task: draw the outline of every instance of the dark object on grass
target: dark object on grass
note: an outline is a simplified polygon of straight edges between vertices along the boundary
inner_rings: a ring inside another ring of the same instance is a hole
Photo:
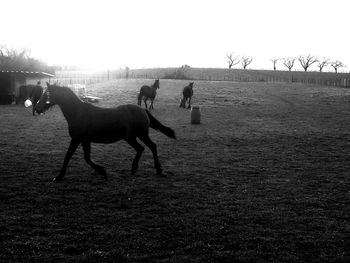
[[[180,107],[186,108],[186,104],[186,103],[188,99],[188,106],[187,108],[190,109],[191,107],[191,99],[193,95],[193,86],[194,82],[190,82],[187,86],[183,88],[183,97],[180,104]]]
[[[145,104],[146,110],[147,108],[147,100],[150,99],[151,101],[151,103],[149,109],[153,109],[153,102],[156,96],[156,90],[159,89],[159,79],[157,79],[152,86],[149,86],[145,85],[140,88],[140,91],[138,95],[138,105],[141,106],[141,102],[143,98]]]

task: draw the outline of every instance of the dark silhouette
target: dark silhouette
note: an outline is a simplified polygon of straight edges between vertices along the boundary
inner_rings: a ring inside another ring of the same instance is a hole
[[[33,106],[32,111],[33,117],[35,114],[35,107],[40,98],[43,93],[43,89],[40,85],[40,83],[39,81],[37,85],[32,85],[20,86],[19,91],[19,96],[16,101],[17,104],[26,100],[29,99],[31,100]]]
[[[138,95],[138,105],[141,106],[141,102],[143,98],[144,100],[144,101],[146,109],[147,109],[147,100],[150,99],[151,101],[151,103],[149,109],[153,109],[153,102],[156,96],[156,90],[159,89],[159,79],[157,79],[152,86],[149,86],[145,85],[140,88],[140,91]]]
[[[191,99],[193,95],[193,86],[194,82],[190,82],[187,86],[183,88],[183,97],[180,104],[180,107],[186,108],[186,103],[188,99],[188,108],[191,108]]]
[[[154,165],[158,175],[163,173],[158,158],[156,145],[149,137],[149,127],[159,131],[171,138],[176,138],[174,130],[161,124],[156,118],[151,115],[149,111],[141,108],[135,105],[122,105],[115,108],[104,108],[98,107],[80,100],[70,88],[47,84],[48,87],[41,97],[35,108],[39,114],[44,112],[52,106],[57,104],[61,108],[62,112],[68,123],[69,132],[71,140],[63,165],[59,174],[54,180],[60,180],[64,177],[69,161],[79,145],[81,144],[83,148],[85,161],[97,172],[101,174],[106,178],[107,174],[103,167],[94,163],[90,157],[91,147],[91,143],[103,143],[107,144],[116,142],[123,139],[137,151],[136,155],[132,163],[131,173],[135,173],[138,168],[138,163],[144,148],[137,140],[138,137],[152,152],[154,160]]]

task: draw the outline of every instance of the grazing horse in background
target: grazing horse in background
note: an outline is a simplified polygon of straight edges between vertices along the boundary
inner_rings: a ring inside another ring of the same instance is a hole
[[[40,98],[43,93],[43,89],[41,85],[40,87],[40,83],[36,84],[38,85],[34,85],[20,86],[19,92],[20,94],[18,100],[17,98],[17,103],[19,102],[23,102],[28,99],[30,99],[32,103],[33,107],[32,110],[33,117],[35,114],[35,107]]]
[[[186,104],[187,100],[189,100],[188,107],[189,108],[191,108],[191,98],[193,94],[193,86],[194,82],[190,82],[187,86],[183,88],[183,97],[180,104],[180,107],[186,108]]]
[[[152,86],[149,86],[145,85],[140,88],[140,91],[138,95],[138,105],[141,106],[141,102],[143,97],[144,101],[146,109],[147,109],[147,100],[150,99],[151,101],[151,103],[149,109],[153,109],[153,102],[156,96],[156,90],[159,89],[159,79],[157,79]]]
[[[161,124],[147,109],[143,109],[135,105],[122,105],[115,108],[103,108],[81,101],[73,91],[67,87],[47,84],[48,87],[41,97],[35,108],[36,112],[42,113],[54,105],[58,105],[61,109],[64,116],[68,123],[69,132],[71,141],[62,166],[60,173],[54,180],[60,180],[64,177],[69,161],[79,145],[81,144],[83,148],[85,161],[97,172],[101,174],[106,178],[107,174],[103,167],[93,162],[90,157],[91,147],[91,143],[102,143],[107,144],[116,142],[123,139],[132,147],[136,150],[136,155],[133,160],[131,170],[134,175],[138,168],[138,163],[144,148],[137,140],[138,137],[152,152],[154,160],[154,164],[157,174],[162,174],[162,170],[157,153],[157,145],[149,138],[149,127],[159,131],[171,138],[176,138],[174,130]]]

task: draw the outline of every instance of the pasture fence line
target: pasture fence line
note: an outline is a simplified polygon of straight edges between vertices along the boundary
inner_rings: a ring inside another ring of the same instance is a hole
[[[199,69],[191,68],[187,69],[167,68],[161,69],[153,69],[117,70],[111,70],[94,72],[88,71],[57,71],[55,77],[51,78],[51,82],[56,82],[63,85],[75,84],[94,85],[94,84],[118,79],[179,79],[211,81],[223,81],[246,82],[272,82],[295,83],[299,83],[326,86],[350,87],[350,73],[317,72],[279,71],[260,70],[204,69]]]

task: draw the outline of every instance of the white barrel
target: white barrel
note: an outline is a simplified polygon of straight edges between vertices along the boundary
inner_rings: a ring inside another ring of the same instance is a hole
[[[193,106],[191,109],[191,124],[200,124],[201,114],[199,106]]]

